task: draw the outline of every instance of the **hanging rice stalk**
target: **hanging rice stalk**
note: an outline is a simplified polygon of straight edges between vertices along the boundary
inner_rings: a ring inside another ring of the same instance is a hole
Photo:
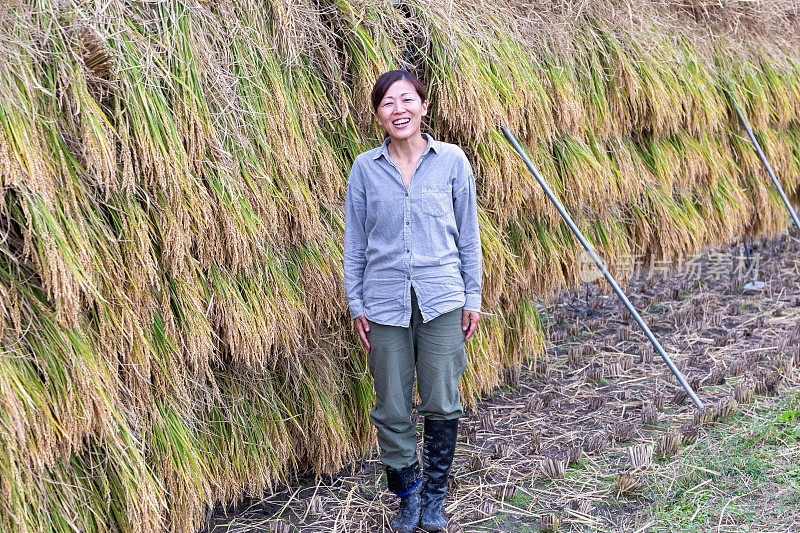
[[[303,468],[329,474],[370,449],[375,437],[367,416],[373,401],[365,355],[349,323],[342,282],[343,197],[354,156],[377,145],[383,137],[371,117],[369,94],[376,76],[404,61],[431,87],[426,128],[438,139],[463,146],[475,170],[484,265],[482,321],[471,342],[461,392],[467,406],[542,353],[544,336],[536,300],[583,283],[580,247],[495,128],[501,121],[513,129],[618,279],[629,279],[628,258],[673,262],[746,235],[767,236],[787,228],[781,204],[729,107],[725,82],[745,112],[789,195],[800,196],[800,27],[790,8],[779,3],[645,2],[630,6],[612,2],[406,1],[396,10],[388,0],[129,2],[84,3],[32,0],[0,7],[0,439],[0,530],[15,532],[51,531],[196,532],[209,508],[268,491]],[[620,442],[629,438],[619,427],[609,435]],[[587,369],[587,380],[603,375],[600,367]],[[735,399],[748,402],[752,386]]]

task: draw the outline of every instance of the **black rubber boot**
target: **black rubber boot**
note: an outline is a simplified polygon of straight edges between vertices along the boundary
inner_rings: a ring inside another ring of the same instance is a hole
[[[421,528],[428,532],[447,531],[448,520],[443,514],[443,505],[447,489],[448,476],[455,450],[457,435],[458,419],[448,420],[433,420],[426,418],[424,426],[423,455],[423,474]]]
[[[391,521],[392,531],[398,533],[414,533],[419,525],[421,500],[420,495],[422,485],[421,481],[419,464],[416,463],[400,471],[386,466],[388,489],[401,498],[399,512]]]

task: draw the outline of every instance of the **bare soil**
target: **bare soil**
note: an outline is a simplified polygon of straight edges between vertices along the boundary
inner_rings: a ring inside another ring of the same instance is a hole
[[[707,407],[698,411],[616,296],[593,285],[562,294],[555,304],[541,307],[550,336],[545,357],[505,376],[508,384],[463,418],[445,511],[452,516],[451,531],[538,531],[556,525],[559,530],[645,531],[660,526],[653,520],[652,468],[671,461],[674,441],[682,449],[706,438],[709,431],[736,430],[730,418],[754,410],[752,397],[767,406],[796,388],[800,351],[800,243],[795,234],[752,244],[750,251],[757,267],[756,278],[765,283],[761,291],[743,288],[753,275],[741,268],[742,248],[711,251],[702,256],[691,272],[673,271],[635,278],[626,289],[627,295]],[[351,465],[335,476],[315,480],[312,474],[300,475],[293,486],[229,510],[216,509],[208,531],[294,531],[313,532],[386,530],[398,504],[387,490],[376,454]]]

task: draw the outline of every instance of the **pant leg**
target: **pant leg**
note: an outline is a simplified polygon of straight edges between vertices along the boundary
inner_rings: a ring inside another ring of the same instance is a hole
[[[366,334],[371,347],[368,357],[368,366],[373,377],[376,402],[370,413],[370,420],[376,427],[381,460],[383,464],[398,470],[408,467],[417,462],[417,437],[415,428],[411,421],[412,398],[414,383],[414,351],[410,327],[390,326],[379,324],[369,321],[370,329]]]
[[[465,349],[465,333],[461,328],[462,308],[452,310],[424,323],[416,303],[415,295],[412,290],[412,330],[415,348],[417,375],[417,385],[421,402],[418,408],[419,415],[436,420],[450,420],[463,416],[463,410],[458,386],[467,364]]]

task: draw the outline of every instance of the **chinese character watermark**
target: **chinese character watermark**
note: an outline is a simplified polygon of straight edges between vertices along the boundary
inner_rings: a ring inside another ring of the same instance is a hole
[[[688,257],[681,254],[674,257],[648,256],[641,254],[619,254],[610,263],[601,259],[602,265],[621,279],[630,280],[641,278],[647,279],[656,278],[665,279],[670,276],[692,282],[696,282],[705,279],[711,281],[727,280],[741,282],[749,281],[757,278],[761,259],[757,251],[749,254],[712,251],[705,256],[696,256]],[[583,282],[588,283],[596,281],[604,276],[588,252],[584,251],[577,258],[579,279]]]

